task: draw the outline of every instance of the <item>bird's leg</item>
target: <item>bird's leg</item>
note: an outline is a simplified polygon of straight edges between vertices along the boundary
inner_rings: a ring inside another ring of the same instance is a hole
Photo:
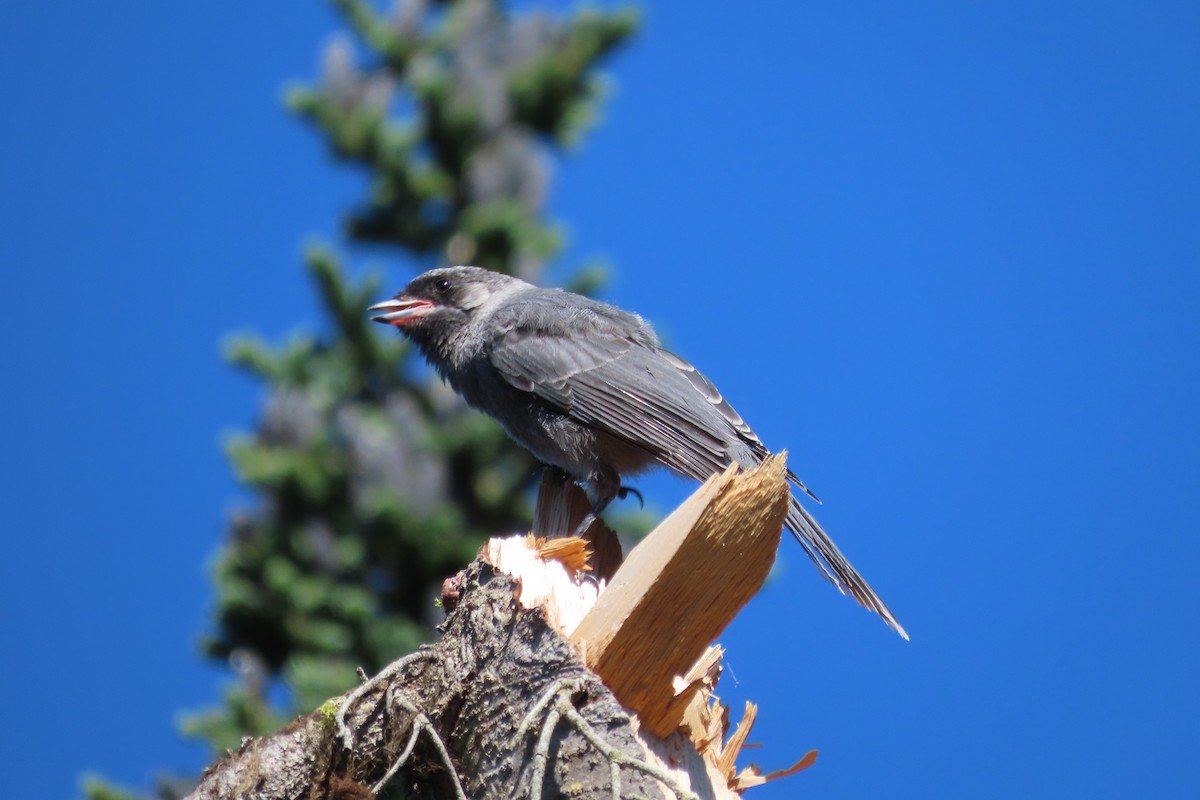
[[[584,489],[592,503],[592,508],[576,528],[573,536],[582,537],[613,499],[619,496],[623,497],[619,476],[616,472],[610,469],[603,469],[595,473],[582,483]]]
[[[598,518],[603,508],[599,508],[594,507],[583,518],[572,535],[577,538],[584,538],[587,531]]]

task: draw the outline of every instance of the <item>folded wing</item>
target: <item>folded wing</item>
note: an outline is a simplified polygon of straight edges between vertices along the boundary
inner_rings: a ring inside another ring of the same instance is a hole
[[[628,327],[589,324],[587,338],[565,331],[549,330],[517,321],[500,327],[490,353],[492,363],[510,385],[532,393],[581,422],[607,432],[645,450],[658,463],[701,482],[736,461],[747,467],[759,464],[770,452],[707,378],[686,361],[658,347],[655,341],[628,335]],[[842,554],[822,528],[793,496],[786,523],[820,572],[841,591],[854,597],[861,605],[878,613],[886,622],[907,638],[901,626],[879,597]],[[789,478],[803,491],[809,491],[789,470]]]

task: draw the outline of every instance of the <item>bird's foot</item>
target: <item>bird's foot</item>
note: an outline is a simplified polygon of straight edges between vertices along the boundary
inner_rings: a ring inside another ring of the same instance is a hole
[[[588,512],[584,517],[576,528],[572,535],[577,538],[584,538],[588,530],[591,526],[598,518],[598,514],[594,512]]]

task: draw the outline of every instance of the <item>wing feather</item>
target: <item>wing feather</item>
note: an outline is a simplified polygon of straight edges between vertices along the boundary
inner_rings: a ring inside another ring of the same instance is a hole
[[[660,463],[701,481],[728,465],[730,448],[741,438],[724,414],[698,389],[692,379],[657,347],[648,347],[628,337],[599,334],[590,336],[552,335],[544,331],[516,328],[497,338],[491,352],[491,361],[510,385],[537,395],[579,420],[644,448]]]

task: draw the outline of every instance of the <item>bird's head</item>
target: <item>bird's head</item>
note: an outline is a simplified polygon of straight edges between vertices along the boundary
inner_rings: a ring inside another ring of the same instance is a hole
[[[476,267],[457,266],[430,270],[417,277],[392,299],[373,305],[368,309],[374,321],[394,326],[417,343],[431,360],[437,361],[451,356],[445,350],[457,342],[477,312],[488,307],[509,291],[525,284],[512,277]]]

